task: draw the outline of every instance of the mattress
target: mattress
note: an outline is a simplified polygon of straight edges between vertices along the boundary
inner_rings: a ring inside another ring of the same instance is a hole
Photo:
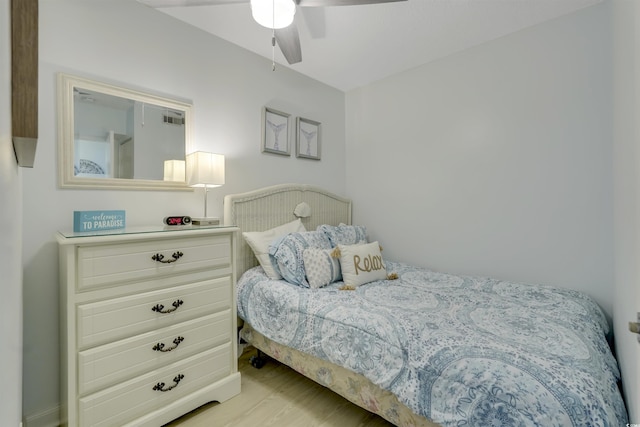
[[[270,280],[259,266],[244,273],[237,285],[238,314],[260,334],[275,342],[337,365],[363,376],[379,387],[390,392],[415,413],[443,426],[623,426],[628,422],[625,407],[618,389],[619,371],[606,340],[608,324],[602,312],[592,299],[580,292],[547,286],[506,282],[493,279],[445,274],[387,260],[387,271],[398,273],[398,279],[374,281],[351,290],[340,290],[341,281],[320,289],[305,288],[280,280]]]

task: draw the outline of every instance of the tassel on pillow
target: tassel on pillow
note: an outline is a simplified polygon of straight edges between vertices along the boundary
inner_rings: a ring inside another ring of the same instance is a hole
[[[334,258],[340,258],[341,254],[339,247],[335,247],[335,248],[330,254],[331,257]]]

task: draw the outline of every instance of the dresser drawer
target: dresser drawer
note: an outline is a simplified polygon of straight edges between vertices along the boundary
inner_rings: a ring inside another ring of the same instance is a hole
[[[225,311],[195,319],[155,331],[143,334],[80,352],[78,358],[78,392],[83,395],[127,380],[147,371],[163,366],[207,349],[213,348],[227,342],[231,342],[231,314],[229,309]]]
[[[233,290],[230,277],[223,277],[181,286],[91,303],[77,305],[77,339],[80,350],[91,346],[103,344],[178,323],[208,314],[230,309],[232,305]]]
[[[231,343],[198,354],[191,357],[104,390],[79,399],[79,426],[110,427],[124,424],[172,402],[226,377],[231,373]],[[159,388],[166,391],[155,390],[160,382],[165,384]]]
[[[125,244],[110,244],[79,246],[77,250],[78,263],[77,276],[78,291],[85,291],[115,284],[131,282],[151,278],[177,274],[192,271],[231,265],[230,235],[219,235],[197,238],[163,239],[150,241],[132,242]]]

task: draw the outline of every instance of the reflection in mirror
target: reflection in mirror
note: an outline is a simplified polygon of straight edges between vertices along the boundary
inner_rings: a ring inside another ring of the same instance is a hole
[[[191,104],[64,74],[60,74],[58,82],[59,112],[59,165],[60,185],[64,187],[87,188],[156,189],[169,189],[190,190],[183,179],[164,180],[164,166],[167,161],[185,159],[185,153],[189,152],[191,117]]]

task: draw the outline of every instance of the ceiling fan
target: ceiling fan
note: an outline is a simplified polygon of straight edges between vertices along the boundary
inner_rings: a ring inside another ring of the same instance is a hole
[[[138,0],[139,2],[154,8],[195,6],[250,3],[254,20],[261,25],[274,30],[272,42],[274,46],[276,42],[289,64],[294,64],[302,61],[301,45],[297,28],[294,18],[296,6],[305,7],[352,6],[395,2],[408,0]]]

